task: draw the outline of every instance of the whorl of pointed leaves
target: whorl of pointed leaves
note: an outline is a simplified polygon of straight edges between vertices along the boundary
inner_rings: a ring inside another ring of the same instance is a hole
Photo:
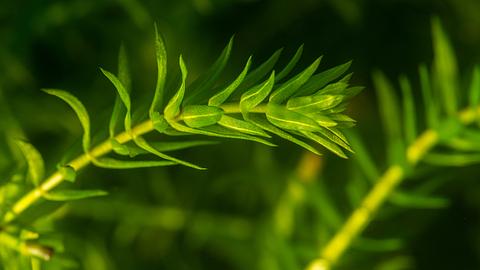
[[[341,157],[346,158],[345,150],[353,152],[340,129],[354,125],[355,121],[344,114],[348,101],[363,89],[349,86],[350,74],[344,75],[351,62],[317,73],[321,58],[316,59],[312,64],[298,74],[288,77],[299,61],[303,51],[303,44],[290,61],[276,73],[276,63],[280,56],[281,50],[276,51],[271,57],[257,67],[252,69],[253,57],[249,58],[238,76],[228,83],[221,83],[220,79],[232,51],[233,37],[219,57],[204,75],[187,86],[188,69],[181,55],[178,61],[181,73],[181,79],[172,97],[166,97],[165,81],[167,77],[167,54],[164,43],[155,26],[155,37],[156,59],[158,74],[155,91],[146,121],[151,121],[153,127],[157,132],[172,136],[197,134],[212,137],[232,138],[253,141],[272,146],[271,134],[279,136],[319,155],[317,144],[324,147]],[[136,124],[132,122],[131,82],[126,53],[123,45],[120,50],[118,76],[104,69],[100,70],[113,85],[117,92],[117,96],[109,125],[110,144],[116,154],[134,156],[142,154],[153,154],[162,160],[156,161],[121,160],[106,157],[90,157],[94,165],[109,168],[123,168],[161,166],[179,164],[198,169],[204,168],[166,154],[164,152],[211,143],[207,141],[191,141],[168,143],[150,142],[136,134],[132,135],[133,143],[123,144],[116,140],[120,119],[124,118],[122,130],[131,135]],[[90,118],[85,107],[78,99],[66,91],[45,88],[46,93],[59,97],[71,106],[77,115],[84,131],[83,140],[83,150],[88,155],[91,149],[90,140]]]

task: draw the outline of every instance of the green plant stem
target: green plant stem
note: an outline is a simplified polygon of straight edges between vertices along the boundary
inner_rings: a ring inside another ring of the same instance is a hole
[[[359,207],[355,209],[340,229],[326,245],[322,250],[319,258],[314,260],[307,266],[306,270],[329,270],[339,259],[355,239],[371,221],[377,211],[382,205],[388,197],[402,181],[404,178],[406,168],[398,164],[390,166],[378,180],[372,189],[364,198]],[[408,165],[411,167],[415,166],[439,141],[439,136],[436,130],[428,129],[421,134],[407,149],[406,154]],[[460,112],[458,116],[462,124],[467,125],[480,118],[480,107],[476,109],[466,109]]]
[[[52,248],[28,242],[28,241],[21,240],[5,232],[0,232],[0,242],[2,246],[7,247],[18,252],[23,255],[37,258],[48,261],[51,257],[53,253],[53,249]]]
[[[13,204],[12,208],[7,212],[3,218],[3,224],[9,223],[16,219],[16,217],[22,213],[46,193],[60,184],[65,180],[65,176],[58,170],[40,184],[40,185],[26,194]],[[112,145],[110,139],[101,143],[90,151],[70,161],[67,165],[77,171],[85,167],[91,163],[93,159],[100,157],[109,153],[112,151]],[[153,122],[151,120],[147,120],[135,126],[130,132],[125,131],[114,137],[121,144],[131,141],[136,137],[141,136],[154,130]],[[237,103],[233,104],[227,104],[220,106],[227,114],[230,113],[234,114],[242,111]],[[260,105],[252,112],[259,113],[264,113],[266,109],[264,105]]]

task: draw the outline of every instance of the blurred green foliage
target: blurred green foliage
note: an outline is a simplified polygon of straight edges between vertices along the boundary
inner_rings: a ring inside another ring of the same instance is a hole
[[[432,64],[431,17],[438,14],[457,54],[459,86],[465,90],[470,86],[472,66],[480,62],[480,2],[475,0],[401,0],[391,1],[369,0],[264,0],[225,0],[143,1],[139,0],[57,1],[19,1],[3,0],[0,6],[0,203],[9,205],[2,193],[17,193],[20,174],[24,173],[25,161],[13,139],[26,138],[44,155],[47,175],[73,145],[80,146],[81,128],[74,120],[75,115],[38,89],[46,87],[68,89],[82,100],[95,113],[92,129],[97,130],[108,120],[115,96],[97,66],[115,70],[120,43],[124,43],[131,60],[133,104],[143,104],[155,87],[156,70],[153,26],[154,20],[165,38],[169,59],[176,59],[180,52],[188,59],[189,73],[193,79],[211,64],[233,34],[236,40],[227,73],[234,79],[252,51],[259,61],[267,59],[271,52],[281,47],[291,56],[302,42],[306,46],[299,66],[305,67],[320,54],[324,54],[325,69],[353,59],[354,83],[368,87],[352,104],[350,112],[358,122],[357,130],[361,137],[349,136],[357,155],[352,157],[367,164],[342,160],[329,153],[320,158],[306,153],[294,145],[276,138],[277,149],[242,141],[224,141],[220,144],[182,150],[182,159],[200,161],[209,171],[198,171],[183,167],[113,171],[91,167],[81,172],[81,181],[75,182],[75,188],[108,190],[109,196],[71,202],[65,206],[53,202],[43,203],[27,214],[32,218],[48,214],[20,232],[11,232],[29,238],[29,228],[40,234],[39,242],[55,249],[52,260],[38,268],[38,263],[6,248],[0,248],[2,269],[302,269],[319,251],[371,187],[368,178],[376,171],[364,171],[369,165],[359,147],[366,147],[373,157],[370,163],[382,168],[389,162],[384,157],[385,146],[371,74],[376,67],[393,79],[404,73],[412,79],[412,96],[419,115],[424,115],[419,85],[423,83],[418,77],[418,63]],[[419,193],[438,195],[427,210],[402,204],[402,194],[393,197],[341,261],[337,269],[480,269],[480,167],[469,163],[458,168],[426,166],[409,175],[403,187]],[[401,79],[401,87],[391,87],[397,97],[409,84]],[[459,94],[459,104],[466,101],[468,96],[465,91]],[[169,61],[170,70],[177,70],[175,61]],[[279,60],[285,65],[289,59],[285,57]],[[469,148],[478,152],[478,144]],[[30,224],[27,218],[18,224]],[[454,163],[450,156],[445,163]]]

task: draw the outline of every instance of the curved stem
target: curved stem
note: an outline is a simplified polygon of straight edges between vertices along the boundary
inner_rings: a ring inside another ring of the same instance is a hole
[[[26,194],[13,204],[12,208],[4,215],[2,222],[3,224],[11,222],[18,216],[43,196],[43,195],[57,186],[65,180],[65,176],[58,170],[42,182],[43,183]],[[65,165],[72,167],[76,171],[80,170],[91,163],[92,159],[100,157],[111,152],[112,148],[111,140],[108,139],[92,149],[92,150],[74,159]],[[136,137],[141,136],[155,129],[151,120],[147,120],[135,126],[130,132],[125,131],[114,137],[121,144],[127,143]],[[221,107],[225,112],[227,114],[231,113],[233,114],[242,112],[238,103],[223,104]],[[255,108],[253,112],[260,113],[265,112],[265,105],[260,105]]]
[[[12,221],[46,193],[57,186],[65,180],[65,176],[58,170],[45,180],[37,187],[19,199],[5,215],[3,219],[3,223],[8,223]],[[94,148],[89,152],[82,155],[69,162],[67,165],[71,167],[76,171],[77,171],[88,165],[92,162],[92,158],[96,158],[104,155],[112,151],[112,145],[110,140],[106,140]],[[130,132],[131,133],[123,132],[114,137],[118,142],[122,144],[132,140],[135,137],[140,136],[153,130],[153,124],[151,120],[147,120],[133,128]]]
[[[388,197],[402,181],[405,173],[405,168],[400,165],[392,165],[386,170],[360,204],[352,213],[341,228],[327,244],[320,253],[320,258],[315,259],[307,266],[306,270],[329,270],[339,259],[355,239],[371,221],[377,211]],[[434,130],[429,129],[423,132],[406,150],[406,156],[408,164],[413,167],[438,143],[439,139],[438,133]],[[464,110],[459,113],[459,119],[465,126],[480,118],[480,107],[476,109],[468,109]]]

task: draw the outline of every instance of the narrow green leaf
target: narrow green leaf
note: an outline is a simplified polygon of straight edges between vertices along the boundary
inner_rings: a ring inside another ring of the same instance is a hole
[[[291,72],[302,56],[303,50],[304,45],[302,44],[297,50],[293,57],[291,59],[281,72],[280,71],[276,77],[276,80],[279,81],[286,77]]]
[[[268,96],[272,89],[275,81],[275,72],[273,71],[270,76],[268,80],[262,84],[255,87],[246,92],[241,96],[240,105],[241,111],[245,118],[247,118],[248,113],[257,106]]]
[[[351,65],[352,61],[343,64],[329,69],[317,74],[312,76],[309,81],[302,86],[297,92],[294,96],[305,96],[310,95],[314,93],[325,86],[332,81],[338,78],[348,70]]]
[[[250,121],[258,126],[263,129],[291,142],[296,144],[313,153],[318,155],[322,154],[316,149],[307,143],[280,129],[270,123],[264,116],[260,115],[250,115],[249,117],[249,121]]]
[[[304,115],[287,109],[282,106],[270,103],[268,103],[266,115],[268,120],[273,124],[281,128],[285,129],[303,131],[318,131],[319,127],[315,120]]]
[[[131,129],[131,104],[129,92],[127,90],[120,80],[113,74],[112,73],[101,68],[100,68],[102,72],[110,81],[115,87],[122,102],[126,108],[126,114],[124,122],[125,127],[126,131],[130,131]]]
[[[221,54],[209,70],[202,76],[194,82],[190,86],[191,91],[189,95],[185,100],[185,104],[192,104],[196,103],[201,102],[212,94],[208,91],[214,87],[214,85],[224,69],[229,59],[233,45],[233,41],[234,37],[232,36],[228,44],[224,49]]]
[[[436,81],[438,81],[438,85],[436,85],[440,91],[443,108],[448,115],[452,116],[457,113],[458,103],[457,97],[458,79],[458,71],[456,58],[447,36],[444,31],[438,18],[434,18],[432,21],[432,30],[434,54],[434,68]]]
[[[342,158],[346,159],[348,158],[342,150],[336,144],[325,138],[312,132],[308,131],[301,131],[302,134],[308,138],[316,142],[335,154]]]
[[[401,239],[391,238],[393,239],[376,239],[363,237],[359,237],[355,239],[354,243],[352,243],[352,247],[359,250],[370,252],[390,252],[397,251],[404,247],[404,241]]]
[[[93,197],[104,196],[108,195],[108,192],[101,190],[63,190],[59,191],[51,191],[47,193],[43,194],[43,197],[48,200],[53,201],[67,201],[83,199]]]
[[[155,91],[152,103],[149,110],[149,115],[151,119],[154,113],[154,112],[158,112],[163,104],[164,97],[165,93],[165,84],[167,72],[167,54],[164,42],[159,32],[156,24],[154,24],[155,32],[155,49],[156,53],[157,75],[157,79]]]
[[[209,99],[208,104],[208,105],[213,106],[219,106],[224,103],[243,81],[245,78],[247,74],[251,64],[252,57],[249,57],[249,58],[243,70],[240,74],[231,84],[215,95]]]
[[[82,141],[83,148],[84,152],[88,152],[90,147],[90,122],[88,113],[86,109],[82,103],[74,96],[66,91],[55,89],[41,89],[48,94],[56,96],[66,102],[75,112],[81,124],[84,131]]]
[[[438,197],[430,196],[408,192],[400,191],[394,191],[389,198],[389,202],[397,206],[405,207],[409,208],[432,209],[444,208],[449,206],[450,202],[447,198]]]
[[[164,110],[164,114],[167,121],[174,118],[179,115],[180,111],[180,107],[182,103],[184,97],[186,85],[186,79],[188,72],[184,63],[181,55],[179,58],[179,64],[181,69],[182,77],[182,81],[180,86],[177,92],[176,93],[170,100],[166,106]]]
[[[255,125],[245,121],[241,120],[225,115],[223,115],[218,123],[220,125],[230,129],[238,131],[242,133],[248,134],[256,136],[261,136],[269,138],[271,137],[261,129],[256,126]]]
[[[130,91],[131,85],[131,81],[130,74],[128,66],[128,60],[125,47],[122,45],[120,48],[118,59],[118,78],[124,86],[127,91]],[[109,124],[109,132],[110,138],[114,137],[116,133],[116,128],[119,121],[121,117],[122,111],[122,102],[117,94],[115,100],[115,101],[112,113]]]
[[[424,161],[430,164],[440,166],[447,166],[462,167],[474,164],[480,163],[480,153],[429,153],[424,157]]]
[[[26,160],[28,167],[28,172],[29,178],[35,186],[38,186],[43,179],[45,171],[44,165],[44,161],[41,155],[37,149],[31,144],[27,142],[21,140],[17,140],[16,142]]]
[[[240,90],[244,90],[249,88],[255,85],[269,73],[271,73],[273,68],[278,60],[279,57],[283,49],[279,49],[273,53],[273,55],[262,64],[252,71],[248,73],[248,74],[240,86]]]
[[[166,166],[176,165],[178,163],[176,162],[166,160],[156,161],[146,161],[132,160],[134,161],[126,160],[121,160],[110,158],[103,157],[103,158],[92,159],[92,163],[96,166],[101,168],[114,169],[121,169],[144,168]]]
[[[302,113],[307,114],[315,113],[333,108],[339,104],[343,101],[344,96],[340,95],[331,95],[328,94],[324,95],[318,95],[298,97],[293,98],[287,101],[287,109],[295,111]]]
[[[141,148],[161,158],[189,167],[196,169],[203,170],[207,169],[186,161],[181,160],[171,156],[165,154],[159,151],[153,147],[145,140],[141,137],[136,137],[135,139],[134,137],[134,142]]]
[[[473,68],[472,76],[469,93],[469,106],[474,109],[479,109],[477,108],[480,102],[480,66],[475,66],[474,70]]]
[[[432,94],[431,84],[430,81],[430,76],[427,67],[423,64],[419,66],[419,74],[421,86],[422,94],[423,101],[425,110],[426,120],[427,123],[430,128],[436,128],[438,125],[438,117],[439,115],[438,110],[438,106],[435,99]]]
[[[223,112],[221,108],[213,106],[201,105],[188,105],[183,108],[181,118],[185,123],[189,127],[197,128],[211,125],[215,124],[222,118]]]
[[[403,99],[403,117],[404,123],[405,139],[408,144],[412,143],[416,138],[417,134],[416,123],[416,119],[415,106],[412,93],[411,85],[407,77],[401,75],[400,80],[400,86],[402,91]]]
[[[377,182],[380,177],[380,171],[377,167],[375,162],[370,154],[367,149],[359,135],[353,131],[348,131],[347,135],[351,144],[353,149],[355,149],[356,154],[354,155],[354,159],[358,164],[361,170],[366,177],[369,181],[372,185],[373,183]]]
[[[301,86],[307,82],[316,70],[320,62],[321,58],[317,58],[311,65],[302,72],[292,78],[286,82],[282,84],[279,88],[272,93],[269,99],[270,102],[277,103],[279,104],[284,102],[294,94]]]
[[[403,144],[400,116],[396,97],[392,86],[383,73],[376,71],[373,74],[373,79],[378,98],[382,123],[386,134],[388,147],[387,147],[389,158],[389,164],[394,164],[403,163],[405,150]]]
[[[186,132],[186,133],[203,135],[210,136],[226,138],[248,140],[258,142],[270,146],[277,146],[269,142],[257,137],[246,134],[241,133],[237,131],[228,129],[221,126],[214,125],[212,126],[204,127],[200,129],[196,129],[185,126],[177,122],[170,122],[171,126],[175,129],[181,132]]]

